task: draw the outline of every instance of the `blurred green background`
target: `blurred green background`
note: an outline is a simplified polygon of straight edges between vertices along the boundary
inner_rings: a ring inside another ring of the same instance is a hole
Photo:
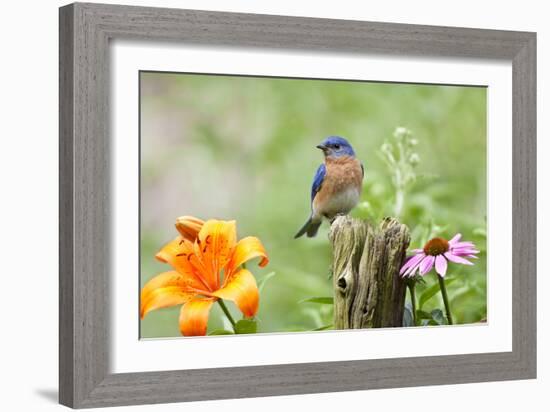
[[[314,146],[328,135],[341,135],[351,142],[366,171],[362,201],[352,214],[377,221],[393,212],[395,196],[391,170],[383,160],[380,148],[386,142],[391,144],[396,126],[406,127],[418,142],[413,148],[420,160],[415,169],[416,179],[407,189],[401,221],[411,228],[413,238],[411,247],[422,247],[424,241],[436,235],[449,238],[459,231],[465,240],[473,240],[482,252],[474,267],[450,264],[448,290],[456,323],[478,322],[486,317],[486,92],[486,88],[428,85],[221,76],[141,72],[141,286],[155,274],[170,269],[153,258],[163,244],[175,237],[174,219],[180,215],[237,220],[238,238],[251,235],[261,238],[270,256],[270,265],[260,270],[254,261],[249,267],[259,281],[270,272],[276,272],[262,291],[258,316],[260,332],[279,332],[312,330],[331,323],[332,306],[300,302],[313,296],[332,296],[332,281],[329,277],[331,253],[327,236],[328,226],[325,222],[316,238],[292,239],[309,215],[310,185],[316,169],[322,161],[322,153]],[[141,323],[141,337],[180,336],[178,325],[179,307],[151,311]],[[224,320],[216,304],[209,319],[209,331],[222,327]],[[436,293],[423,303],[423,310],[443,309],[440,293]],[[417,286],[417,298],[438,282],[433,272],[425,276],[426,283]],[[235,317],[240,318],[238,310],[228,302]]]

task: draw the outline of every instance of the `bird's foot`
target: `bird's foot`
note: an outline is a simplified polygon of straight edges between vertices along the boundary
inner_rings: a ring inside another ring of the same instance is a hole
[[[341,212],[339,213],[338,213],[329,219],[330,224],[332,225],[337,218],[343,216],[345,216],[349,213]]]

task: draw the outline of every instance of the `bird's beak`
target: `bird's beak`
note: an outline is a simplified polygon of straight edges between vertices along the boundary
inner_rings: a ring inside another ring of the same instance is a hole
[[[320,144],[315,147],[323,151],[324,153],[327,149],[327,146],[323,145],[324,144]]]

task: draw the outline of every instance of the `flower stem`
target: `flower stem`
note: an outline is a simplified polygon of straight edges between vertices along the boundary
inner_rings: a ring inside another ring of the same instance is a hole
[[[404,198],[405,194],[403,189],[400,186],[396,191],[396,197],[394,209],[394,215],[398,218],[399,218],[402,212],[403,207],[404,203]]]
[[[440,289],[441,291],[445,307],[447,320],[449,325],[452,325],[453,323],[450,307],[448,297],[444,280],[444,278],[438,275],[435,275],[438,277]]]
[[[232,325],[233,329],[235,330],[236,323],[222,299],[218,299],[218,301],[217,301],[221,308],[224,313]]]
[[[414,326],[417,326],[416,305],[416,303],[415,288],[416,282],[412,281],[408,283],[408,285],[412,307],[413,322]]]

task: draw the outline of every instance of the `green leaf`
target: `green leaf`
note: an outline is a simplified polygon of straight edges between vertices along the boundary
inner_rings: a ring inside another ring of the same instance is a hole
[[[443,313],[440,309],[435,309],[431,311],[431,316],[433,320],[434,321],[439,325],[441,325],[446,324],[446,320]]]
[[[432,315],[429,313],[425,311],[421,310],[417,310],[417,319],[432,319]]]
[[[334,325],[332,324],[328,324],[330,325],[325,325],[318,328],[311,330],[314,331],[320,331],[329,329],[333,328]]]
[[[423,305],[437,293],[440,291],[438,282],[430,287],[425,290],[422,294],[419,300],[419,309],[422,309]],[[447,286],[456,280],[458,278],[449,278],[445,281]]]
[[[264,276],[258,283],[258,288],[260,293],[261,293],[267,282],[270,279],[276,275],[276,272],[273,271]]]
[[[334,298],[332,297],[312,297],[300,301],[297,303],[313,303],[324,304],[333,305],[334,303]]]
[[[420,297],[419,302],[419,308],[421,309],[427,301],[435,295],[439,290],[439,284],[435,284],[425,290]]]
[[[235,323],[235,333],[238,334],[252,334],[257,332],[257,321],[254,319],[242,319]]]
[[[404,312],[402,326],[405,327],[410,327],[415,326],[413,320],[412,312],[408,304],[407,304],[404,309]]]
[[[209,336],[224,335],[231,335],[235,333],[233,332],[228,330],[222,329],[218,329],[213,331],[208,334]]]
[[[439,324],[435,321],[432,319],[422,319],[421,324],[421,326],[439,326]]]
[[[477,236],[483,237],[486,238],[487,236],[487,232],[485,228],[486,227],[477,227],[479,228],[475,228],[472,233]]]

